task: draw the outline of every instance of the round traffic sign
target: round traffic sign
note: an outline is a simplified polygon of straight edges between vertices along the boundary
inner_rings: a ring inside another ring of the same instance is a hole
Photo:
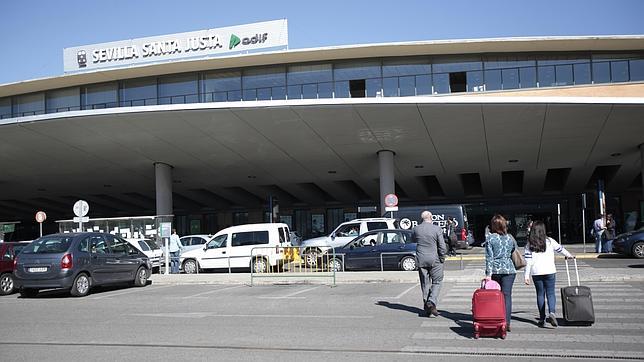
[[[398,197],[394,194],[387,194],[384,199],[385,206],[388,207],[393,207],[398,205]]]
[[[79,217],[82,217],[87,215],[89,210],[89,206],[87,202],[83,200],[79,200],[74,204],[73,208],[74,214]]]
[[[46,213],[42,211],[38,211],[35,216],[36,221],[39,223],[41,223],[45,221],[46,219]]]

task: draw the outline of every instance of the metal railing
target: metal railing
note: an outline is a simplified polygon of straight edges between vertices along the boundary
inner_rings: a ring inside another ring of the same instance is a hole
[[[300,256],[299,251],[299,247],[286,247],[277,246],[273,247],[256,247],[251,249],[250,281],[250,285],[253,286],[256,279],[261,278],[275,278],[273,279],[294,278],[306,279],[313,278],[328,278],[332,280],[332,285],[336,286],[336,271],[332,263],[337,258],[342,258],[342,263],[344,264],[343,256],[337,255],[332,251],[319,256],[318,263],[314,266],[308,265]]]

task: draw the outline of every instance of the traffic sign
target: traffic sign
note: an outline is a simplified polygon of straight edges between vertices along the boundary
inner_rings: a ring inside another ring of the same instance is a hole
[[[45,221],[47,216],[46,217],[46,213],[42,211],[38,211],[35,215],[35,220],[39,223],[41,223]]]
[[[398,205],[398,197],[394,194],[387,194],[384,199],[385,206],[388,207],[394,207]]]
[[[87,202],[83,200],[79,200],[74,204],[73,209],[75,215],[80,217],[85,216],[87,215],[89,210],[89,206]]]
[[[74,217],[73,220],[73,222],[83,223],[87,223],[89,221],[89,217]]]
[[[398,211],[399,210],[398,206],[387,206],[389,207],[385,207],[385,211],[388,212]]]

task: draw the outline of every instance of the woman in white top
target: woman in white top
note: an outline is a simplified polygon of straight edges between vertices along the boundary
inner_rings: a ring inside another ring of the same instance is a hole
[[[554,239],[547,237],[544,223],[540,221],[535,221],[532,225],[524,253],[527,264],[525,270],[525,284],[529,286],[531,275],[535,286],[537,298],[537,304],[539,311],[539,327],[544,327],[546,318],[545,311],[545,300],[547,297],[549,314],[547,320],[553,327],[557,327],[557,321],[555,313],[556,300],[555,293],[556,270],[555,263],[554,252],[562,253],[566,258],[574,258],[574,256],[570,253]]]

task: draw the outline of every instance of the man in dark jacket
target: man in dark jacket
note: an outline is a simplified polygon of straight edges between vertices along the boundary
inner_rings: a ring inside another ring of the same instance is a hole
[[[444,263],[446,251],[446,246],[444,241],[442,228],[432,223],[432,214],[428,211],[422,211],[421,216],[423,222],[413,228],[412,240],[417,243],[417,255],[421,288],[423,299],[424,308],[427,313],[434,316],[438,316],[437,306],[441,283],[443,279]]]

